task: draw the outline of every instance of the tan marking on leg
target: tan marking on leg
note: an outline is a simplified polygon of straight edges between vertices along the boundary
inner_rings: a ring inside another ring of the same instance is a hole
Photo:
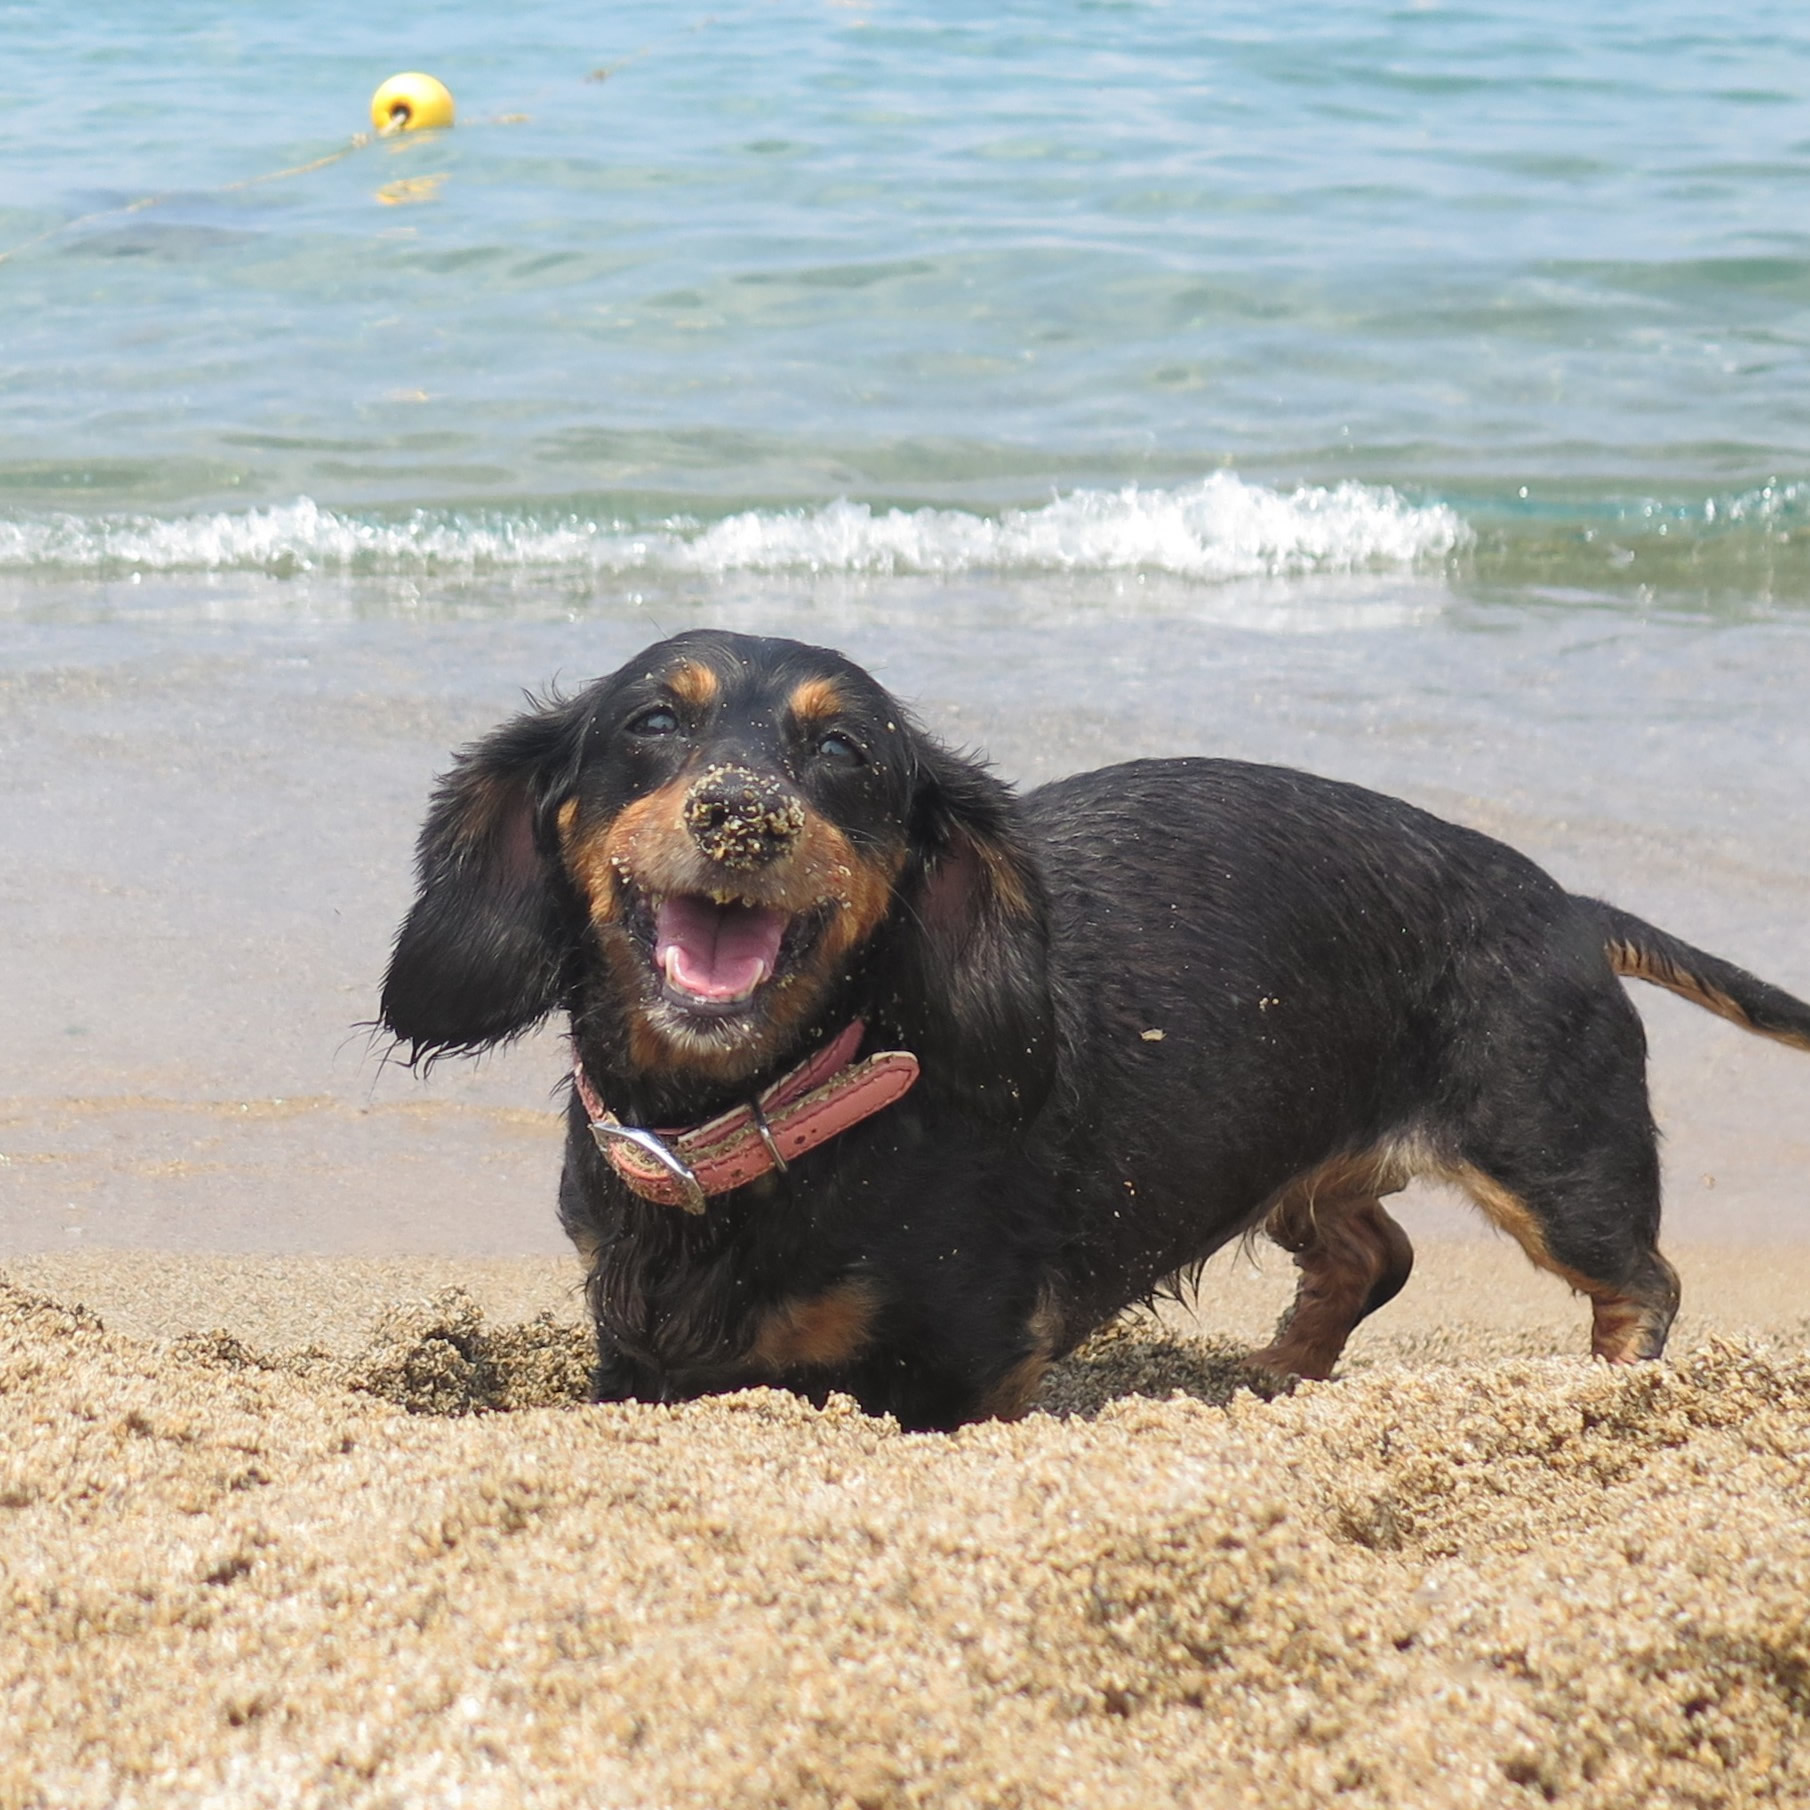
[[[1029,1353],[1010,1368],[980,1398],[976,1407],[976,1418],[1018,1420],[1026,1413],[1050,1365],[1060,1327],[1060,1315],[1052,1296],[1046,1293],[1027,1324],[1027,1337],[1031,1345]]]
[[[1273,1211],[1264,1228],[1276,1242],[1293,1251],[1301,1275],[1296,1298],[1282,1318],[1272,1343],[1248,1358],[1253,1367],[1317,1380],[1330,1376],[1353,1329],[1363,1317],[1374,1290],[1388,1279],[1399,1285],[1413,1265],[1413,1249],[1405,1233],[1372,1195],[1314,1191],[1325,1183],[1322,1172],[1286,1196]]]
[[[788,701],[788,707],[794,718],[802,724],[827,721],[842,713],[846,707],[844,698],[835,682],[823,676],[806,680],[796,687]]]
[[[1592,1301],[1592,1353],[1612,1364],[1624,1365],[1659,1356],[1662,1349],[1650,1336],[1650,1314],[1629,1297],[1599,1297]]]
[[[871,1340],[872,1326],[879,1305],[873,1285],[857,1278],[838,1283],[819,1295],[788,1300],[764,1313],[757,1324],[749,1357],[756,1366],[769,1374],[842,1365],[856,1358]]]
[[[1033,1353],[1008,1370],[980,1399],[976,1407],[976,1418],[1009,1421],[1022,1418],[1027,1411],[1050,1366],[1048,1354]]]
[[[1414,1177],[1435,1167],[1433,1158],[1412,1139],[1391,1139],[1368,1149],[1338,1155],[1296,1178],[1278,1194],[1260,1230],[1289,1251],[1302,1251],[1313,1241],[1316,1221],[1323,1207],[1340,1209],[1401,1191]]]
[[[1293,1253],[1306,1249],[1314,1240],[1316,1220],[1324,1204],[1355,1203],[1397,1193],[1418,1175],[1435,1171],[1437,1166],[1431,1154],[1412,1138],[1391,1138],[1367,1150],[1340,1154],[1293,1179],[1273,1196],[1267,1217],[1244,1235],[1248,1246],[1263,1235]]]
[[[720,692],[720,681],[714,670],[700,662],[685,662],[666,677],[665,683],[674,696],[695,710],[703,711],[715,702]]]
[[[1465,1190],[1494,1225],[1516,1239],[1531,1261],[1591,1300],[1593,1308],[1593,1354],[1617,1365],[1660,1357],[1676,1306],[1678,1293],[1675,1273],[1657,1252],[1650,1253],[1656,1267],[1655,1286],[1645,1298],[1587,1276],[1556,1259],[1550,1251],[1542,1224],[1523,1200],[1475,1166],[1461,1163],[1443,1171],[1445,1177]]]

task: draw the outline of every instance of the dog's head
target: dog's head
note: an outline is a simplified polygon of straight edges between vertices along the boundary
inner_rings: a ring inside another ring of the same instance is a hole
[[[480,1049],[525,1031],[559,1006],[609,1027],[616,1060],[635,1076],[720,1090],[763,1075],[844,1012],[876,1018],[981,1110],[1018,1118],[1042,1100],[1052,1060],[1042,880],[1018,833],[1008,789],[928,737],[869,675],[836,653],[795,643],[698,630],[658,644],[576,697],[522,715],[464,753],[437,792],[418,848],[419,895],[399,935],[383,992],[382,1022],[418,1056]]]

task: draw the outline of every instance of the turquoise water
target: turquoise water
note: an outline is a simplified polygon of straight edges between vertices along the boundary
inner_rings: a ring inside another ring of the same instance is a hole
[[[1810,37],[1802,10],[1489,6],[1042,4],[987,9],[805,0],[695,10],[645,5],[278,9],[104,3],[0,6],[0,579],[19,582],[227,572],[359,579],[377,607],[411,587],[556,577],[570,590],[761,573],[1092,575],[1193,587],[1390,572],[1491,594],[1789,606],[1810,591]],[[350,148],[378,80],[409,66],[437,72],[460,99],[458,129]]]

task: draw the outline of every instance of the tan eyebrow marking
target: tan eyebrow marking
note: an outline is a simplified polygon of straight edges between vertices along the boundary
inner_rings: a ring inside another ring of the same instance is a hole
[[[686,662],[666,678],[667,686],[680,701],[700,710],[713,703],[719,695],[720,685],[717,675],[710,667],[698,662]]]
[[[794,689],[789,700],[789,708],[794,717],[801,721],[818,721],[833,718],[845,709],[845,701],[837,685],[828,678],[819,677],[804,681]]]

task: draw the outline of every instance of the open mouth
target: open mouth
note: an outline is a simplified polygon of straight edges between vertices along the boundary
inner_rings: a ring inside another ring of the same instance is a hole
[[[728,1016],[748,1008],[762,988],[783,975],[812,939],[812,920],[745,900],[722,900],[702,894],[678,894],[650,900],[652,961],[668,1002],[700,1015]]]

